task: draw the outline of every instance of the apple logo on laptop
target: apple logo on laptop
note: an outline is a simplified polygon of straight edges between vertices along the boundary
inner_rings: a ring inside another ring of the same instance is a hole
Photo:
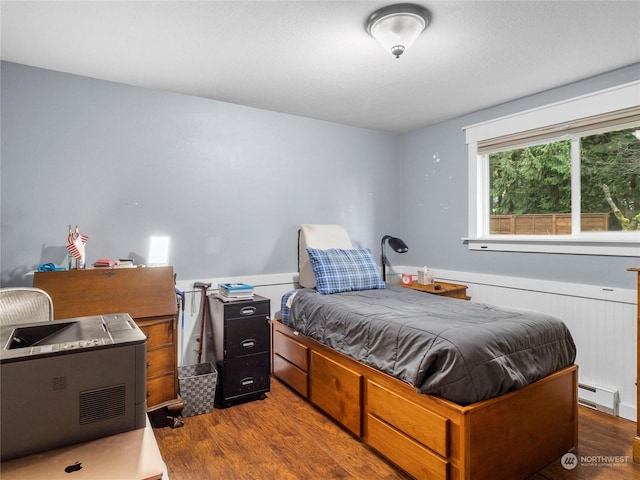
[[[83,467],[82,468],[82,463],[78,461],[75,462],[75,463],[66,467],[65,470],[66,473],[73,473],[73,472],[81,470]]]

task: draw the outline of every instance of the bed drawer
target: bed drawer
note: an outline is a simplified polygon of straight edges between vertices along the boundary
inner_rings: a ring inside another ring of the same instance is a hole
[[[308,348],[300,343],[281,333],[274,329],[273,336],[273,346],[274,352],[294,365],[304,372],[308,373]]]
[[[435,414],[373,382],[367,381],[367,412],[370,420],[372,415],[384,421],[444,457],[449,456],[449,420]]]
[[[362,377],[363,376],[312,350],[311,355],[310,384],[310,401],[328,414],[346,428],[359,437],[362,436],[361,419]]]
[[[373,448],[404,470],[416,479],[445,480],[449,478],[449,462],[440,457],[407,436],[372,415],[368,415],[368,434],[367,443]]]
[[[277,353],[273,355],[273,371],[274,375],[306,398],[308,398],[308,374],[285,359]]]

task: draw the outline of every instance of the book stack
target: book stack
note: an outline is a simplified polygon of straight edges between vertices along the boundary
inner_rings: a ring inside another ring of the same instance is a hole
[[[108,259],[100,259],[93,263],[93,267],[96,268],[111,268],[114,266],[114,262],[112,260]]]
[[[232,301],[253,299],[254,289],[252,285],[241,283],[223,283],[219,284],[218,297],[225,301]]]
[[[126,258],[128,259],[119,259],[115,264],[115,268],[131,268],[135,267],[133,259]]]

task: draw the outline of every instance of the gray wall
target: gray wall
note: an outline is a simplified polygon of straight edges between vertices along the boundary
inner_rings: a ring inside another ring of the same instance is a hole
[[[375,250],[381,236],[400,227],[394,206],[398,191],[398,136],[199,98],[133,87],[5,62],[1,64],[2,118],[1,201],[1,286],[30,285],[32,279],[24,274],[45,262],[65,263],[68,224],[78,224],[82,233],[88,235],[87,264],[101,258],[135,257],[144,262],[148,252],[150,235],[170,235],[170,260],[180,280],[297,271],[297,226],[302,223],[338,223],[346,226],[355,242]]]
[[[398,202],[402,207],[402,225],[398,233],[409,246],[409,251],[402,260],[403,264],[416,266],[427,265],[435,268],[608,286],[634,289],[635,279],[625,268],[640,265],[637,257],[624,257],[470,251],[460,238],[468,237],[468,152],[463,128],[473,124],[636,80],[640,77],[640,63],[632,66],[566,86],[514,101],[401,136],[401,192]]]
[[[460,238],[467,236],[467,149],[462,127],[640,78],[640,64],[399,136],[198,98],[128,86],[3,62],[1,66],[2,121],[0,270],[2,286],[31,284],[25,273],[44,262],[64,263],[67,225],[77,223],[90,238],[87,248],[89,264],[97,259],[130,256],[145,260],[151,234],[171,236],[170,260],[180,280],[296,271],[296,230],[300,223],[337,223],[345,225],[357,245],[370,247],[378,255],[380,237],[388,233],[402,237],[410,247],[408,254],[391,258],[392,263],[454,270],[633,288],[635,279],[624,269],[638,265],[638,258],[469,251]]]

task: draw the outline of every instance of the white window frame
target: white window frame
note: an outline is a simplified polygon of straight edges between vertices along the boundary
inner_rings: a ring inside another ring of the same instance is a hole
[[[489,231],[488,201],[489,181],[488,155],[478,155],[478,145],[481,141],[598,115],[640,105],[640,80],[538,108],[465,127],[469,169],[469,206],[468,237],[463,238],[470,250],[557,253],[640,257],[640,232],[583,232],[579,234],[565,235],[492,235]],[[579,207],[572,209],[572,228],[574,232],[580,229],[580,178],[577,166],[578,160],[574,159],[572,166],[572,204]],[[577,140],[572,140],[572,155],[579,146]]]

